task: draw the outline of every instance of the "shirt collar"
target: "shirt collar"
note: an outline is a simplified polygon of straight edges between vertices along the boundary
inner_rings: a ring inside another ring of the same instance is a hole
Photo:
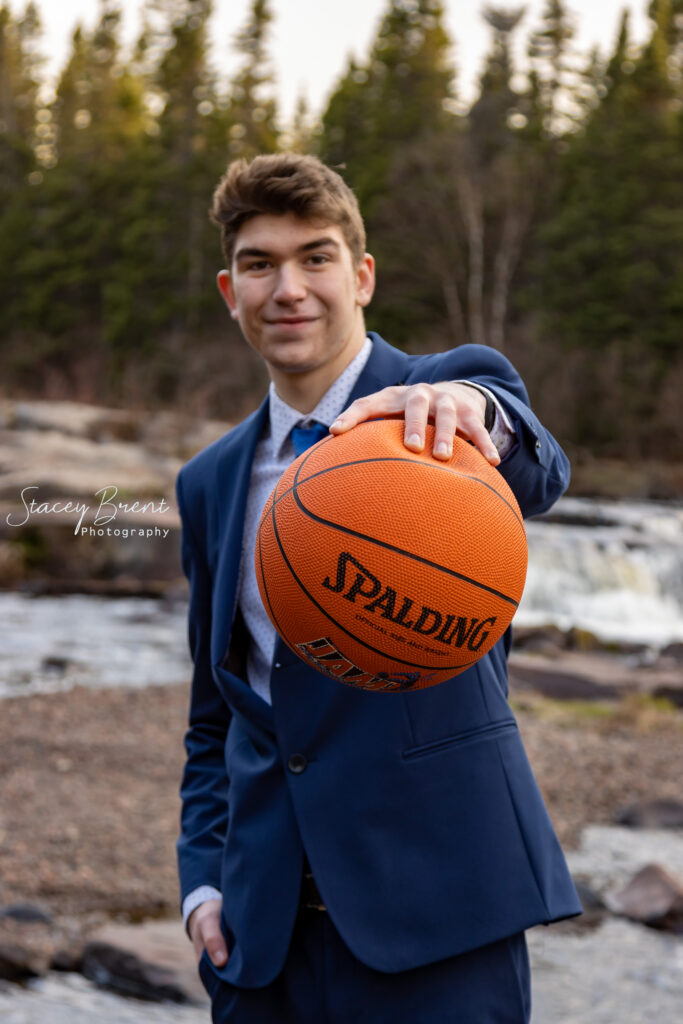
[[[310,414],[304,415],[299,411],[290,406],[278,395],[272,382],[269,389],[269,414],[270,436],[273,455],[277,458],[281,455],[282,447],[294,426],[298,424],[308,425],[312,420],[325,424],[328,428],[345,408],[349,397],[372,352],[372,340],[366,337],[365,343],[354,358],[322,397]]]

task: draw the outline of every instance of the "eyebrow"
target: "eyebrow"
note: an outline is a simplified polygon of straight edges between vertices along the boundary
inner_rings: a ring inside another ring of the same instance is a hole
[[[340,247],[336,239],[326,236],[307,243],[299,247],[297,251],[302,253],[325,247],[332,247],[338,250]],[[251,247],[242,247],[234,254],[234,260],[237,262],[245,258],[268,258],[273,254],[269,251]]]

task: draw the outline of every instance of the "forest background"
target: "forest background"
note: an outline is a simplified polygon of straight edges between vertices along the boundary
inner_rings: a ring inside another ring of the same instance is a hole
[[[575,52],[575,22],[564,0],[549,0],[525,39],[525,73],[514,66],[512,39],[521,29],[523,7],[481,6],[491,40],[475,100],[467,109],[458,96],[452,46],[440,0],[390,0],[366,57],[349,61],[319,118],[302,101],[288,126],[278,116],[269,38],[275,11],[270,0],[254,0],[235,44],[240,68],[226,81],[211,63],[207,29],[212,0],[147,0],[139,40],[124,54],[121,38],[121,2],[101,0],[99,20],[93,30],[77,29],[55,91],[46,88],[38,3],[17,14],[0,5],[0,385],[6,396],[76,400],[143,410],[168,408],[189,415],[235,421],[255,406],[264,391],[264,373],[220,303],[213,281],[221,260],[218,233],[207,217],[212,192],[229,159],[282,149],[315,153],[342,172],[358,196],[380,271],[367,325],[410,351],[434,350],[474,341],[502,349],[523,374],[538,413],[576,459],[683,460],[681,315],[683,300],[683,0],[649,1],[650,36],[639,47],[632,43],[626,11],[610,51]]]

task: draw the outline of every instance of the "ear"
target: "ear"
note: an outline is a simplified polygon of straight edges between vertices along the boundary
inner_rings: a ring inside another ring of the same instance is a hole
[[[361,307],[367,306],[370,302],[374,293],[375,287],[375,262],[373,256],[366,252],[356,270],[356,300]]]
[[[240,317],[237,306],[237,301],[231,275],[226,269],[221,269],[217,275],[217,284],[219,291],[230,311],[232,317],[236,320]]]

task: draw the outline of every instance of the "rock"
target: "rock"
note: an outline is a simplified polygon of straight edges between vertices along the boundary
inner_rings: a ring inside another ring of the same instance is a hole
[[[556,657],[566,651],[585,653],[597,652],[634,657],[651,655],[650,647],[646,643],[601,638],[591,631],[574,626],[565,631],[551,623],[539,626],[513,626],[513,650],[540,654],[549,657]],[[673,659],[669,658],[667,663],[671,664]]]
[[[608,898],[609,909],[620,915],[658,929],[683,934],[683,886],[668,872],[658,864],[648,864],[640,870],[620,892]]]
[[[633,828],[683,828],[683,802],[671,799],[666,800],[658,800],[642,801],[631,804],[621,809],[615,816],[616,823]]]
[[[591,631],[574,626],[569,629],[566,636],[566,642],[565,646],[572,650],[587,651],[594,651],[600,649],[602,645],[600,640]]]
[[[27,914],[22,921],[23,910],[19,910],[19,920],[8,914],[4,914],[0,919],[0,979],[7,981],[28,981],[32,978],[37,978],[46,973],[55,948],[56,932],[44,919],[33,918],[32,913],[36,908],[29,909],[26,903]],[[13,911],[22,904],[14,904]]]
[[[530,689],[556,700],[608,700],[617,698],[635,686],[628,681],[623,686],[607,684],[596,680],[584,673],[577,665],[577,670],[573,672],[574,664],[564,657],[559,666],[554,662],[542,658],[532,662],[532,656],[526,657],[518,655],[510,660],[510,684],[513,691],[517,689]]]
[[[621,826],[592,824],[582,829],[580,845],[577,849],[569,848],[565,851],[572,876],[585,882],[600,895],[610,909],[609,897],[618,893],[629,884],[635,874],[647,864],[657,860],[676,876],[683,878],[683,834],[675,830],[633,829]]]
[[[70,973],[81,973],[82,969],[82,952],[78,953],[64,949],[60,949],[53,956],[49,965],[51,970],[59,972]]]
[[[659,656],[663,659],[668,659],[679,664],[683,664],[683,642],[672,642],[662,649]]]
[[[519,649],[514,645],[509,661],[511,687],[535,691],[556,700],[618,700],[631,694],[655,697],[667,696],[675,704],[683,700],[683,682],[679,666],[659,660],[647,663],[640,657],[627,656],[625,650],[609,653],[604,650],[587,651],[554,649],[552,653],[531,647]]]
[[[3,942],[0,946],[0,979],[16,982],[22,982],[40,976],[46,968],[47,964],[36,961],[32,954],[23,947],[10,945]]]
[[[569,505],[568,501],[556,506],[551,510],[533,517],[534,521],[538,521],[548,524],[560,524],[566,526],[574,526],[590,528],[619,527],[619,519],[610,516],[606,513],[596,511],[591,507],[578,504]]]
[[[42,658],[41,667],[43,670],[57,674],[63,674],[69,666],[69,659],[61,656],[53,655]]]
[[[667,701],[677,708],[683,708],[683,683],[681,686],[665,685],[657,686],[652,692],[653,697]]]
[[[513,646],[515,650],[543,654],[550,657],[557,656],[565,647],[565,633],[556,626],[548,624],[543,626],[535,627],[513,627]]]
[[[140,999],[156,1002],[168,1001],[180,1003],[187,1001],[187,997],[174,981],[173,972],[142,960],[132,953],[104,943],[89,943],[84,950],[81,965],[81,970],[84,976],[101,987],[122,994]]]
[[[137,925],[107,924],[93,934],[83,951],[82,974],[104,987],[152,1001],[166,1000],[181,1003],[206,1003],[207,997],[198,975],[194,949],[185,932],[180,920],[156,920]]]
[[[41,908],[33,904],[27,903],[18,903],[0,907],[0,918],[9,918],[21,923],[32,923],[53,924],[53,918]]]

